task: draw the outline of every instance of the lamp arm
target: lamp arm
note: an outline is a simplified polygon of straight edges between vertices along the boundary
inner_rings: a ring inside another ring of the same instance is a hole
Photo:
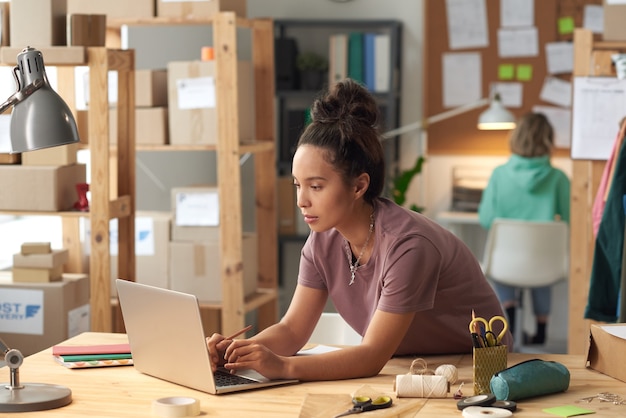
[[[10,107],[15,105],[20,102],[24,100],[44,85],[44,81],[41,79],[36,79],[30,84],[26,86],[9,97],[4,103],[0,104],[0,114],[7,110]]]
[[[478,101],[457,107],[429,117],[425,119],[398,128],[387,132],[382,135],[384,139],[388,139],[392,137],[416,130],[426,128],[430,125],[464,113],[489,104],[490,100],[487,98],[483,98]]]

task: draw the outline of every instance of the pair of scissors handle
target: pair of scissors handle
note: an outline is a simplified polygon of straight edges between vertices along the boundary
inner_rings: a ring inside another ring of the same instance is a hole
[[[379,409],[389,408],[392,403],[392,399],[388,396],[380,396],[372,400],[370,397],[364,396],[357,396],[352,399],[354,407],[347,411],[339,415],[337,415],[333,418],[337,418],[345,416],[369,411]]]
[[[475,326],[479,323],[483,323],[485,331],[484,336],[487,341],[489,346],[494,346],[500,344],[500,343],[508,330],[508,324],[506,319],[503,316],[497,315],[492,317],[489,321],[481,317],[477,317],[471,320],[469,326],[470,332],[475,332]],[[498,335],[494,331],[494,326],[495,322],[502,322],[502,329]]]

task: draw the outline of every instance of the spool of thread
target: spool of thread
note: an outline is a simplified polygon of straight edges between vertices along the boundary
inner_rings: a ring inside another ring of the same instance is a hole
[[[424,398],[446,398],[449,390],[449,387],[447,378],[443,376],[431,375],[423,375],[405,374],[405,375],[396,375],[395,385],[396,395],[399,399],[401,397]]]
[[[435,371],[435,375],[442,376],[446,377],[447,381],[451,384],[455,384],[458,379],[458,369],[454,365],[448,364],[444,364],[437,367]]]
[[[214,48],[210,46],[205,46],[201,48],[201,60],[204,61],[210,61],[214,60]]]

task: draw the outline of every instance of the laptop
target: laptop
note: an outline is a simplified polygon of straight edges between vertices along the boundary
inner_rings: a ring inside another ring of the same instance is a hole
[[[214,373],[212,370],[197,298],[193,295],[123,280],[117,278],[116,285],[122,313],[130,345],[134,366],[140,372],[157,378],[212,394],[219,394],[294,383],[298,380],[270,380],[253,370],[248,370],[232,375],[228,370],[221,368]]]

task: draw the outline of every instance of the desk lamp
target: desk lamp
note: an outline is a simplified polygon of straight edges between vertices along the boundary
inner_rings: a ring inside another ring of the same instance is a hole
[[[21,352],[15,349],[10,349],[0,338],[0,360],[4,360],[10,371],[10,383],[4,384],[0,387],[0,412],[21,412],[45,410],[62,407],[72,402],[71,391],[67,387],[42,383],[29,383],[21,384],[19,380],[19,368],[23,362],[24,358]]]
[[[478,129],[483,130],[509,130],[515,128],[516,122],[514,115],[503,106],[499,93],[496,92],[491,100],[489,108],[480,114],[478,122]]]
[[[17,55],[17,65],[13,70],[15,80],[17,84],[17,91],[0,105],[0,114],[13,105],[10,127],[12,149],[11,153],[18,153],[79,142],[79,138],[76,123],[70,109],[60,96],[52,89],[48,81],[41,52],[31,47],[26,47]]]

